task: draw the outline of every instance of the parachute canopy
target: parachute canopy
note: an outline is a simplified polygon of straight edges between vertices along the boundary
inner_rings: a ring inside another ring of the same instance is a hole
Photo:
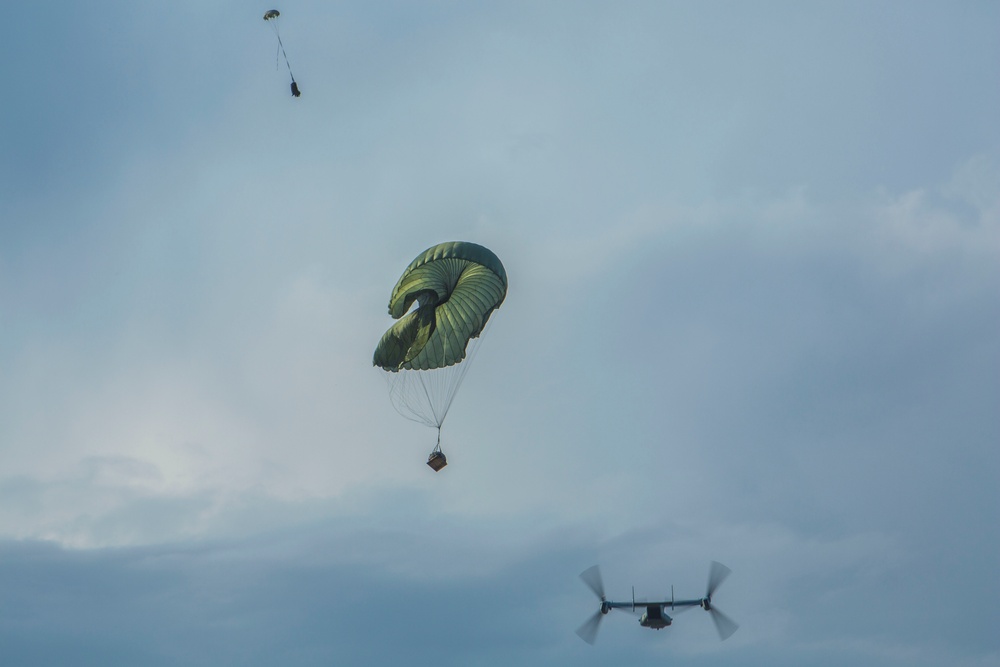
[[[494,253],[482,246],[467,242],[449,242],[434,246],[415,258],[403,273],[393,290],[389,303],[389,314],[398,321],[383,336],[374,353],[373,364],[389,372],[408,370],[426,371],[450,367],[465,360],[468,343],[481,334],[492,312],[504,302],[507,289],[507,276],[503,265]],[[418,306],[411,311],[414,302]]]
[[[280,16],[280,12],[275,9],[271,9],[264,13],[263,19],[266,21],[276,18]]]
[[[447,460],[440,448],[441,427],[471,362],[478,341],[491,315],[504,301],[507,289],[507,276],[501,261],[487,248],[469,242],[451,242],[437,245],[427,250],[411,262],[393,289],[388,308],[391,316],[398,320],[382,337],[374,353],[373,364],[385,371],[390,397],[395,409],[403,416],[439,430],[437,443],[428,460],[428,465],[437,472],[446,465]]]

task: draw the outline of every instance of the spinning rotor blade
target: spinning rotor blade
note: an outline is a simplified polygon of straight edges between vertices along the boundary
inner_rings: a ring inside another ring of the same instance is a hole
[[[709,574],[706,597],[710,599],[716,590],[731,572],[729,568],[722,564],[716,561],[712,561]]]
[[[738,624],[718,609],[711,603],[711,599],[716,590],[732,571],[728,567],[716,561],[711,562],[707,587],[705,607],[709,612],[715,625],[721,640],[725,640],[733,634],[738,628]]]
[[[603,601],[605,598],[605,594],[601,574],[598,566],[595,565],[582,572],[579,576],[588,587],[593,591],[595,595]]]
[[[709,612],[715,625],[721,640],[724,641],[734,633],[738,629],[739,625],[715,607],[711,607]]]
[[[576,634],[587,643],[593,645],[595,641],[603,615],[600,609],[590,617],[576,630]]]

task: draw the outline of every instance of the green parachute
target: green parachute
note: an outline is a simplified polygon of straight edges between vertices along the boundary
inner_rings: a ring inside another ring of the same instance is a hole
[[[405,270],[393,290],[389,303],[389,314],[398,321],[383,335],[374,353],[373,365],[387,372],[390,397],[396,410],[405,417],[438,429],[438,441],[427,463],[436,471],[446,466],[446,459],[440,447],[440,430],[456,393],[475,353],[476,345],[493,312],[503,303],[507,290],[507,276],[503,265],[494,253],[485,247],[469,242],[450,242],[437,245],[420,254]]]
[[[278,20],[280,16],[280,12],[276,9],[272,9],[265,12],[262,19],[270,25],[277,39],[278,45],[278,50],[284,58],[291,80],[290,88],[291,94],[295,97],[299,97],[301,94],[297,83],[292,72],[280,35],[278,25]],[[276,68],[278,63],[278,52],[276,52]]]

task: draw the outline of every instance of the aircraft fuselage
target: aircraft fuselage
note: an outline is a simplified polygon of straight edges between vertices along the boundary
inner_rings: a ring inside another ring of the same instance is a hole
[[[658,630],[671,625],[672,619],[665,613],[663,605],[647,605],[645,614],[644,612],[639,620],[641,626]]]

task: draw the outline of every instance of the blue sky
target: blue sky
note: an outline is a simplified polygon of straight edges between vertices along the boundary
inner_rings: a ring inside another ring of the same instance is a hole
[[[281,34],[303,96],[293,100],[261,5],[179,2],[34,3],[18,8],[0,48],[0,639],[3,665],[327,665],[331,664],[576,665],[659,661],[703,665],[994,665],[997,661],[1000,398],[1000,8],[995,3],[297,2],[281,5]],[[370,355],[386,327],[389,291],[410,260],[433,243],[466,239],[489,247],[504,261],[511,283],[442,431],[450,466],[436,475],[423,464],[435,432],[396,415]],[[742,627],[723,644],[700,610],[682,614],[667,632],[644,631],[628,614],[610,616],[593,648],[572,633],[596,606],[576,574],[600,562],[610,596],[701,595],[711,559],[733,568],[715,602]]]

